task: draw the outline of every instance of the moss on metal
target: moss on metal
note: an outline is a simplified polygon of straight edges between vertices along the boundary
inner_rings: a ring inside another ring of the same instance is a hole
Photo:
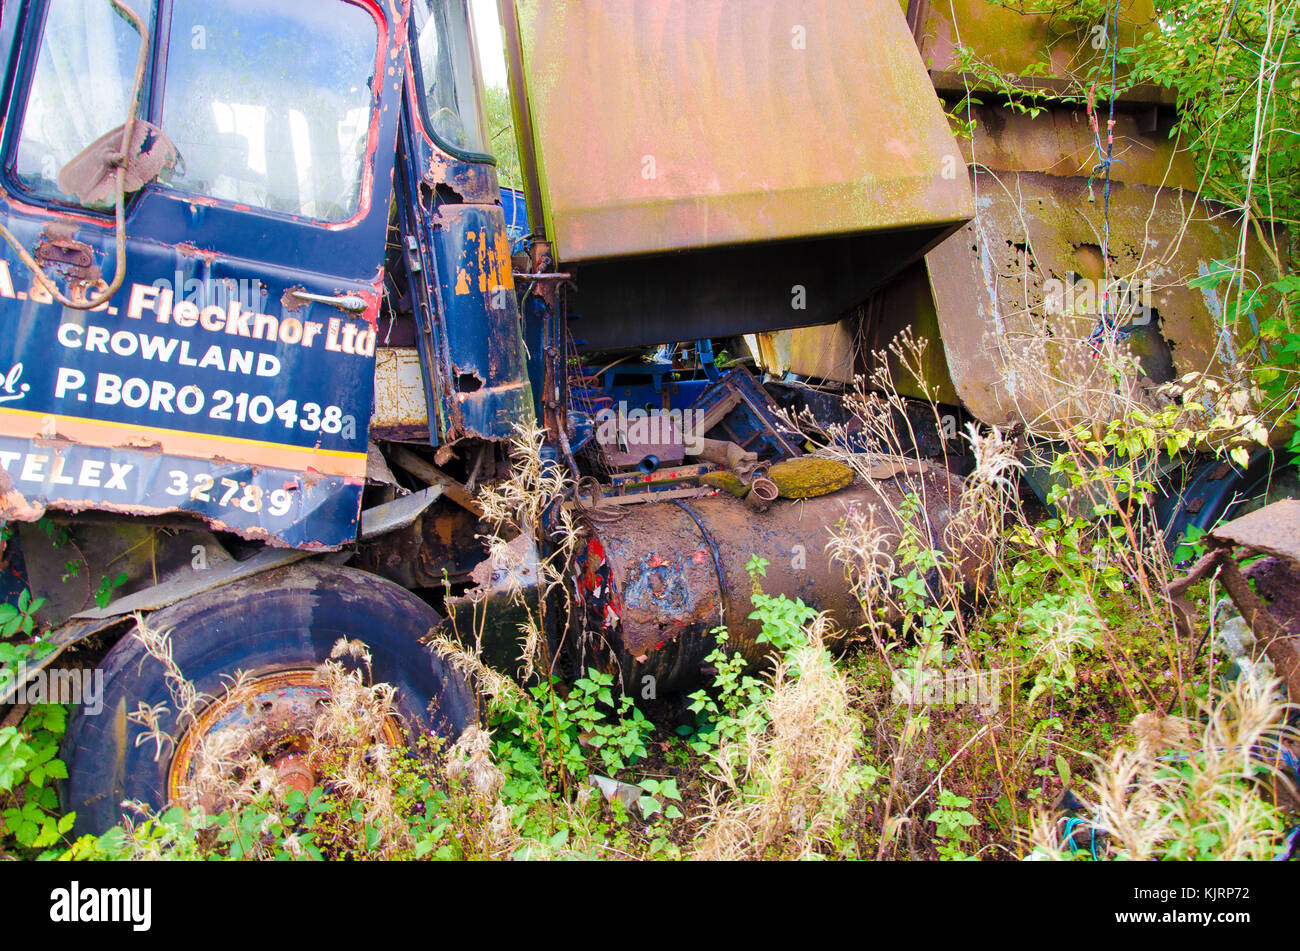
[[[768,477],[776,484],[780,497],[792,499],[811,498],[829,494],[846,487],[853,482],[853,470],[848,465],[832,460],[812,458],[800,458],[777,463],[769,470]]]
[[[742,499],[750,492],[750,486],[741,481],[734,473],[727,471],[709,472],[699,478],[701,483],[724,490],[738,498]]]

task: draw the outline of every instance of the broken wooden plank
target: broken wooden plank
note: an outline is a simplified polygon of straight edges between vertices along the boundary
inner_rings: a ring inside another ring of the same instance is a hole
[[[431,484],[440,486],[446,497],[476,515],[482,516],[482,508],[463,484],[449,476],[434,465],[401,446],[391,446],[390,451],[390,460],[409,473]]]

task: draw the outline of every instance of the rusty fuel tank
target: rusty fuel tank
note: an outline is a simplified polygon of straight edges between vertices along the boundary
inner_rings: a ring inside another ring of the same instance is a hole
[[[880,481],[858,482],[830,495],[795,501],[780,499],[760,514],[729,494],[632,506],[619,522],[592,525],[576,558],[577,596],[598,654],[622,668],[625,690],[639,689],[649,675],[658,691],[692,689],[705,681],[704,661],[715,645],[713,628],[726,626],[729,645],[757,664],[768,648],[757,640],[760,624],[751,619],[753,586],[745,565],[756,555],[769,561],[760,587],[769,595],[783,594],[829,614],[842,632],[852,632],[863,623],[862,609],[852,593],[843,565],[832,560],[827,548],[832,529],[853,508],[875,507],[878,522],[897,538],[903,529],[897,513],[910,492],[923,501],[914,524],[960,566],[969,584],[988,562],[983,550],[951,550],[946,529],[957,511],[962,481],[941,468],[927,467]]]

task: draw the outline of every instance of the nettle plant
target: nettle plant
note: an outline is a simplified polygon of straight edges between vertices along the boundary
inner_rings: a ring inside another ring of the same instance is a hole
[[[696,726],[694,730],[687,726],[679,728],[690,750],[698,754],[707,754],[724,742],[736,740],[747,729],[761,729],[766,724],[761,705],[764,694],[764,683],[747,672],[748,663],[739,651],[727,652],[727,629],[718,626],[712,632],[716,640],[714,649],[706,656],[705,663],[715,671],[710,689],[700,689],[689,695],[690,703],[688,709],[696,715]]]
[[[978,821],[970,812],[971,800],[945,788],[940,790],[937,806],[925,820],[935,825],[935,833],[938,840],[937,851],[941,858],[949,860],[961,860],[970,858],[963,849],[972,842],[970,828],[978,825]]]
[[[505,775],[501,797],[513,810],[522,828],[535,821],[529,810],[558,793],[565,797],[588,782],[596,765],[614,777],[629,769],[648,755],[647,741],[654,728],[628,695],[614,696],[614,675],[589,667],[585,676],[577,679],[563,697],[560,680],[506,693],[489,706],[489,723],[494,735],[492,755]]]
[[[15,603],[0,604],[0,683],[4,682],[3,669],[12,669],[27,661],[38,661],[56,649],[35,632],[35,615],[45,602],[44,598],[33,599],[28,590],[23,590]]]

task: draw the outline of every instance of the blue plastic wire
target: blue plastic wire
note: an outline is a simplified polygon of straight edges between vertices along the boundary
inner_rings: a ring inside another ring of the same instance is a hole
[[[1078,852],[1079,848],[1072,837],[1074,829],[1082,825],[1086,825],[1085,821],[1076,817],[1069,817],[1066,821],[1064,835],[1072,853]],[[1090,837],[1090,849],[1092,860],[1099,861],[1096,850],[1096,827],[1089,827]]]

